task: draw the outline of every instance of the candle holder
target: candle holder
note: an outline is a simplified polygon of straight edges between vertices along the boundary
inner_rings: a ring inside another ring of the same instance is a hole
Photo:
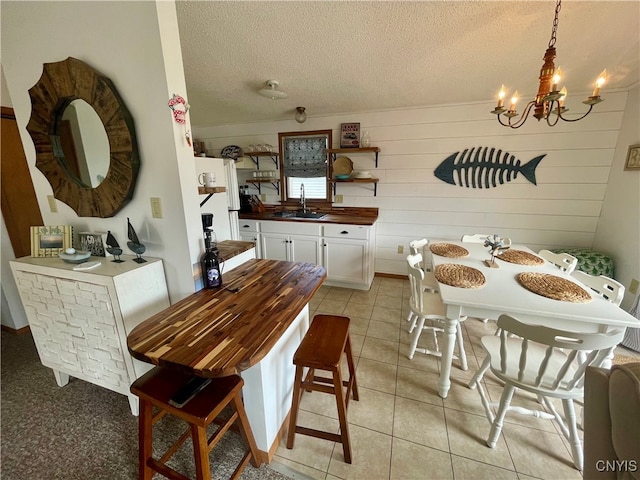
[[[496,257],[501,254],[505,251],[510,248],[511,244],[511,240],[508,238],[502,238],[495,234],[486,238],[484,245],[485,247],[489,247],[489,252],[492,257],[488,260],[484,260],[485,265],[491,268],[499,268],[499,264],[494,261]]]

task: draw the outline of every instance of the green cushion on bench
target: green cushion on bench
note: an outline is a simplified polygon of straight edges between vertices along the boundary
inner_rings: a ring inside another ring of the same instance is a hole
[[[602,253],[586,248],[560,248],[551,250],[556,253],[563,252],[570,254],[577,258],[577,269],[582,271],[591,275],[604,275],[611,278],[614,278],[614,263],[612,258]]]

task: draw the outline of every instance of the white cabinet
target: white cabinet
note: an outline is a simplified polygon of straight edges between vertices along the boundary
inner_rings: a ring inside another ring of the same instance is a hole
[[[259,234],[260,222],[256,220],[239,219],[239,232],[240,240],[254,242],[256,246],[255,257],[258,258],[265,258],[262,254],[261,243],[259,239]]]
[[[307,224],[288,222],[267,222],[261,222],[260,231],[261,247],[263,258],[269,259],[322,264],[321,235],[321,226],[318,224]]]
[[[324,238],[323,242],[324,254],[324,265],[327,271],[327,285],[340,286],[354,288],[370,288],[374,275],[375,235],[375,225],[371,226],[344,224],[325,224],[324,229]]]
[[[374,276],[375,236],[375,224],[371,226],[364,225],[308,223],[292,221],[261,221],[259,226],[254,227],[259,241],[262,258],[290,261],[307,262],[323,265],[327,270],[326,285],[369,290]]]
[[[145,257],[148,262],[141,264],[133,262],[133,256],[123,255],[124,263],[113,263],[108,258],[96,259],[102,262],[100,266],[86,271],[73,271],[75,265],[65,263],[57,258],[42,258],[24,257],[10,262],[11,267],[41,361],[52,370],[59,386],[67,385],[70,375],[128,396],[132,414],[138,415],[138,398],[129,391],[132,382],[153,366],[133,359],[127,349],[127,336],[139,323],[170,306],[162,260]]]

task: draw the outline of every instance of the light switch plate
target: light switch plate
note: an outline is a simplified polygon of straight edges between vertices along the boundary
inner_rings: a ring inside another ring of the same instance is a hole
[[[629,293],[633,294],[633,295],[637,294],[638,290],[639,285],[640,287],[640,283],[636,278],[632,279],[629,285]]]
[[[404,250],[404,246],[402,245],[398,245],[397,249],[397,253],[399,254],[403,254]]]
[[[152,217],[155,218],[161,218],[163,217],[161,199],[158,197],[151,197],[150,199],[151,205]]]
[[[335,202],[338,203],[343,203],[343,196],[342,194],[338,194],[336,195],[335,196]]]
[[[53,195],[47,195],[47,199],[49,204],[50,212],[55,213],[57,213],[58,212],[57,205],[55,198]]]
[[[266,202],[266,194],[261,194],[261,200],[262,202]]]

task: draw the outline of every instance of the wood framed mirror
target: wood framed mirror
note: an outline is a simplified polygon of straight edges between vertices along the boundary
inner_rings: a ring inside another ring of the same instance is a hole
[[[80,60],[70,57],[63,61],[44,64],[42,76],[29,91],[32,105],[31,117],[26,128],[34,142],[36,153],[36,166],[51,184],[55,198],[65,203],[81,217],[112,217],[132,199],[140,164],[133,119],[110,79]],[[84,134],[78,129],[86,128],[88,123],[99,124],[95,133]],[[105,150],[101,152],[95,147],[102,143]],[[92,123],[90,118],[94,112],[98,116]],[[99,131],[100,122],[104,128],[104,132]],[[77,115],[73,110],[86,112]],[[75,131],[70,137],[66,132]]]

